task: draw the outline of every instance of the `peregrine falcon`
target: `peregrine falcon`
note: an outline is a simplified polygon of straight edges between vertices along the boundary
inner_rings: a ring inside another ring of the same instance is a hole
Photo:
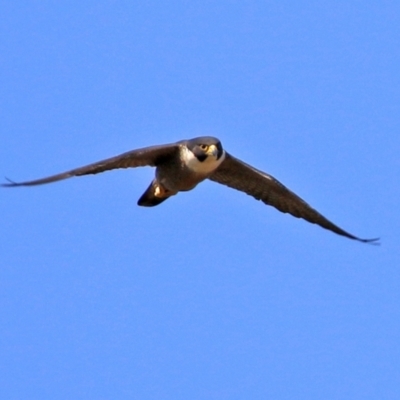
[[[18,183],[11,181],[1,186],[7,187],[28,186],[49,183],[76,176],[100,173],[109,170],[121,168],[132,168],[144,166],[156,167],[155,177],[138,201],[138,205],[149,207],[158,205],[179,192],[191,190],[206,179],[219,183],[246,193],[256,199],[281,211],[315,224],[342,236],[363,242],[374,242],[379,239],[361,239],[347,232],[331,222],[272,176],[249,165],[231,155],[223,149],[219,139],[212,137],[198,137],[188,140],[184,140],[169,144],[147,147],[130,151],[120,155],[65,172],[40,179]]]

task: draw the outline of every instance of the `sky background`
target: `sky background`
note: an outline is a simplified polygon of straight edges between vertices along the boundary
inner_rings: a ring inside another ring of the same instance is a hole
[[[217,136],[229,152],[279,179],[339,226],[360,237],[381,237],[381,247],[354,242],[282,213],[243,194],[211,182],[204,182],[194,191],[181,194],[154,208],[137,207],[136,202],[153,177],[153,169],[120,170],[33,188],[0,189],[0,398],[9,400],[108,399],[168,400],[233,399],[400,399],[400,218],[399,214],[400,128],[400,3],[393,1],[181,1],[13,1],[0,4],[0,174],[18,181],[37,178],[70,169],[140,147],[204,135]]]

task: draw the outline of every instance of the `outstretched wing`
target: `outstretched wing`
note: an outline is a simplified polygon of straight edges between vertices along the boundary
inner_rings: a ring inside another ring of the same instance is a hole
[[[270,175],[263,172],[245,163],[226,153],[225,159],[219,167],[208,179],[244,192],[263,202],[276,208],[281,212],[288,213],[298,218],[302,218],[311,223],[317,224],[324,228],[346,237],[364,242],[372,242],[379,239],[361,239],[347,232],[335,225],[314,209],[303,200]]]
[[[68,171],[40,179],[22,182],[19,183],[11,181],[8,183],[0,185],[5,187],[28,186],[49,183],[77,176],[100,173],[109,170],[121,168],[131,168],[145,166],[156,166],[174,156],[179,149],[179,145],[175,143],[164,145],[154,146],[133,150],[114,157],[110,158]]]

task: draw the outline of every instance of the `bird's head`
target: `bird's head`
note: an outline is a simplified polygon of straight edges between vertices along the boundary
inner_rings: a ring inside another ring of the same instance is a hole
[[[216,169],[222,163],[225,158],[225,153],[219,140],[213,137],[200,137],[187,140],[181,142],[181,158],[184,164],[191,170],[202,175],[208,175]]]
[[[193,153],[197,160],[201,162],[208,161],[217,161],[223,156],[224,152],[221,143],[217,138],[211,137],[199,137],[187,141],[187,148]]]

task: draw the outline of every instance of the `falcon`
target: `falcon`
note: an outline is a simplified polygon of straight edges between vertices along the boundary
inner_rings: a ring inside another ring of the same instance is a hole
[[[6,187],[31,186],[54,182],[72,177],[99,173],[110,170],[121,168],[132,168],[146,166],[156,167],[155,177],[138,201],[138,205],[148,207],[156,206],[180,192],[192,190],[201,182],[207,179],[243,192],[266,204],[274,207],[282,212],[318,225],[339,235],[363,242],[374,242],[379,239],[362,239],[347,232],[330,221],[272,176],[255,168],[236,158],[223,149],[219,139],[212,137],[199,137],[188,140],[184,140],[169,144],[152,146],[134,150],[97,162],[65,172],[40,179],[18,183],[11,180],[1,186]]]

